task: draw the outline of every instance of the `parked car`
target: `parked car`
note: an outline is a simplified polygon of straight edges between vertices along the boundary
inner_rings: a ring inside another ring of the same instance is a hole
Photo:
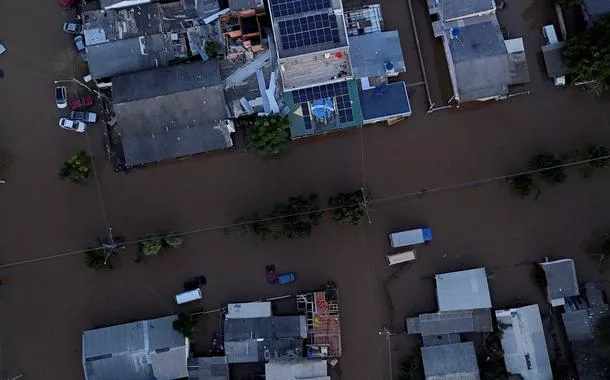
[[[91,107],[93,104],[93,100],[91,96],[87,95],[82,97],[81,97],[71,100],[70,101],[68,105],[72,110],[82,110]]]
[[[81,34],[82,30],[82,26],[81,25],[74,22],[67,22],[63,24],[63,31],[71,34]]]
[[[83,122],[78,120],[74,120],[66,118],[60,118],[59,121],[59,126],[64,129],[81,133],[84,133],[86,129],[86,124]]]
[[[78,0],[60,0],[60,5],[65,8],[70,8],[76,6]]]
[[[91,123],[95,123],[97,120],[97,114],[92,112],[80,111],[72,111],[70,114],[70,119],[84,121],[82,122]]]
[[[0,40],[0,55],[6,51],[6,48]]]
[[[282,285],[291,283],[295,281],[296,277],[295,273],[291,272],[290,272],[279,275],[277,278],[279,284],[283,284]]]
[[[79,54],[84,61],[87,61],[87,57],[84,39],[83,35],[78,35],[74,37],[74,40],[75,46]]]
[[[55,89],[55,99],[57,108],[58,108],[62,109],[67,107],[67,91],[65,86],[57,86]]]

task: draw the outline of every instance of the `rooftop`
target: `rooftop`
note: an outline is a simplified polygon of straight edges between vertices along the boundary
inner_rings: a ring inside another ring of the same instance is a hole
[[[308,87],[318,84],[325,84],[344,81],[352,77],[352,70],[349,57],[349,51],[346,47],[332,51],[313,53],[313,54],[291,57],[281,60],[280,65],[280,70],[283,82],[283,87],[285,91]]]
[[[568,340],[572,342],[579,341],[586,341],[594,339],[594,331],[595,327],[602,317],[606,315],[608,311],[608,306],[605,302],[602,292],[592,283],[585,284],[585,294],[566,298],[564,307],[565,311],[562,315],[563,322],[567,334]]]
[[[364,123],[372,123],[398,117],[403,117],[410,116],[412,112],[409,100],[406,86],[404,82],[397,82],[389,84],[383,84],[378,87],[374,87],[366,89],[359,88],[359,99]]]
[[[383,19],[380,4],[374,4],[356,9],[345,9],[344,14],[348,35],[351,36],[380,32],[383,28]]]
[[[556,77],[562,76],[566,74],[567,70],[563,63],[562,54],[563,49],[565,45],[565,42],[560,42],[555,44],[549,45],[543,45],[542,48],[543,55],[548,77],[552,79]]]
[[[174,315],[166,317],[142,321],[85,331],[82,336],[83,367],[86,380],[112,380],[129,378],[131,380],[149,380],[153,378],[160,380],[169,380],[187,377],[188,340],[173,329],[172,324],[177,317]]]
[[[421,347],[421,352],[425,376],[426,380],[479,380],[479,371],[473,342],[463,342],[454,344],[427,346]]]
[[[450,66],[450,72],[455,79],[457,90],[456,98],[460,101],[467,101],[490,98],[508,94],[508,86],[510,82],[508,55],[500,27],[495,15],[477,17],[473,20],[460,21],[445,24],[444,29],[445,35],[444,39],[447,49],[448,59]]]
[[[271,361],[265,364],[265,380],[328,380],[332,379],[328,375],[327,360],[291,360],[289,361]]]
[[[228,304],[226,318],[227,319],[258,318],[271,317],[271,302],[250,302],[246,303]]]
[[[110,43],[100,44],[87,47],[88,62],[90,73],[94,79],[100,79],[126,73],[128,73],[157,68],[167,67],[171,58],[174,56],[174,50],[165,35],[158,34],[136,38],[126,39]]]
[[[273,317],[259,318],[228,319],[224,320],[224,342],[225,354],[229,363],[264,362],[276,358],[295,358],[302,357],[303,340],[307,337],[307,329],[305,316],[271,316]]]
[[[494,12],[496,8],[494,0],[428,0],[429,14],[439,14],[443,21],[448,21]]]
[[[576,274],[574,262],[572,259],[563,259],[555,261],[539,263],[545,272],[547,281],[547,297],[553,306],[563,305],[565,296],[566,297],[576,296],[580,294]]]
[[[229,370],[227,358],[223,356],[219,357],[208,357],[188,358],[188,380],[229,380]]]
[[[610,2],[606,0],[583,0],[583,3],[586,10],[587,14],[591,17],[592,21],[597,21],[601,16],[605,14],[610,13]]]
[[[553,378],[544,332],[538,305],[535,304],[519,308],[504,310],[498,310],[495,312],[498,323],[503,323],[507,326],[501,339],[501,343],[504,354],[504,362],[509,373],[521,375],[523,379],[532,380],[549,380]]]
[[[408,334],[421,334],[422,336],[439,335],[472,332],[490,332],[493,328],[492,326],[491,309],[476,309],[474,310],[462,310],[450,311],[426,314],[421,314],[417,317],[407,318],[406,322]]]
[[[118,76],[112,81],[118,84],[113,91],[117,101],[113,102],[120,133],[126,166],[140,165],[229,147],[233,145],[230,134],[234,131],[232,125],[228,120],[222,85],[212,85],[219,80],[218,68],[213,61],[207,62],[199,62],[169,67],[159,75],[155,72],[141,72]]]
[[[507,49],[508,56],[509,78],[509,85],[515,85],[528,83],[530,81],[530,77],[524,46],[522,38],[512,38],[514,39],[505,40],[504,42]]]
[[[340,0],[320,0],[316,2],[311,2],[300,0],[285,2],[278,0],[270,0],[270,4],[273,33],[277,47],[278,57],[281,59],[294,56],[336,49],[347,46],[347,39],[345,31],[342,5]]]
[[[485,267],[461,271],[435,275],[436,282],[437,296],[440,311],[444,311],[474,309],[491,309],[491,302]]]
[[[287,92],[283,95],[285,105],[289,108],[288,116],[291,123],[291,135],[293,139],[312,135],[332,132],[362,125],[362,117],[358,94],[358,87],[355,80],[351,80]]]
[[[349,37],[352,70],[354,78],[358,78],[376,76],[385,76],[387,72],[386,64],[393,64],[393,70],[397,72],[404,72],[406,68],[401,48],[398,31],[386,31]]]

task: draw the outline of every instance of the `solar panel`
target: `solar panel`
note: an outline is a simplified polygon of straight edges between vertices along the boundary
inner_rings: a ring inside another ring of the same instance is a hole
[[[278,22],[279,32],[283,49],[289,49],[331,42],[339,43],[340,39],[336,18],[327,14],[318,14],[318,15],[303,17],[291,20],[282,21]]]
[[[309,110],[309,106],[307,103],[315,100],[327,98],[334,98],[335,112],[338,116],[339,123],[346,123],[351,122],[354,120],[347,82],[340,82],[331,84],[292,91],[294,103],[301,104],[303,112],[303,117],[306,131],[313,128],[312,117]]]
[[[319,10],[331,8],[331,4],[330,0],[270,0],[271,11],[274,17],[280,17],[304,13]]]

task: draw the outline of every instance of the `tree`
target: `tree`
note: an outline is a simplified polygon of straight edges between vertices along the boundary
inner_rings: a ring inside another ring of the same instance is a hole
[[[587,29],[582,33],[567,40],[563,53],[563,59],[564,63],[570,72],[586,80],[593,80],[601,82],[605,84],[610,84],[610,16],[604,16]]]
[[[178,235],[179,236],[167,236],[163,237],[163,246],[169,248],[178,248],[182,245],[183,241],[182,237]]]
[[[610,151],[605,147],[600,145],[592,144],[586,148],[581,151],[580,158],[582,160],[596,160],[585,163],[581,170],[584,177],[589,177],[595,169],[603,168],[607,166],[610,160],[607,158],[601,158],[606,157],[610,154]]]
[[[113,269],[112,258],[117,254],[114,252],[107,252],[105,249],[99,248],[88,251],[83,254],[83,259],[87,267],[97,270],[106,270],[108,271]]]
[[[173,329],[181,333],[187,338],[192,338],[196,324],[191,314],[187,313],[179,313],[177,319],[173,321],[172,325]]]
[[[215,41],[206,41],[204,47],[205,53],[211,58],[216,58],[219,54],[221,50],[221,45]]]
[[[419,353],[413,354],[403,358],[401,362],[400,374],[396,378],[396,380],[412,380],[415,376],[416,373],[420,367],[420,361],[421,361]]]
[[[280,154],[288,147],[290,140],[290,123],[288,117],[275,114],[262,117],[256,117],[248,124],[249,145],[255,152],[263,156],[275,156]]]
[[[83,150],[78,152],[71,155],[64,163],[60,169],[58,174],[61,180],[67,178],[76,183],[86,183],[88,179],[91,169],[91,157],[87,155],[85,151]]]
[[[559,183],[564,182],[567,176],[564,167],[555,167],[562,164],[562,161],[558,159],[552,154],[548,154],[539,154],[531,158],[529,162],[529,170],[541,170],[538,174],[541,178],[548,182],[555,183]],[[552,169],[545,169],[550,168]]]
[[[510,185],[513,192],[523,198],[530,194],[534,186],[534,182],[532,176],[528,174],[523,174],[507,179],[507,181]]]
[[[330,197],[328,202],[331,207],[335,208],[332,212],[333,220],[339,223],[344,224],[358,225],[365,213],[364,198],[361,190],[357,190],[350,193],[338,193],[337,195]]]
[[[140,243],[140,251],[141,255],[146,256],[153,256],[159,254],[163,246],[161,237],[150,236]]]

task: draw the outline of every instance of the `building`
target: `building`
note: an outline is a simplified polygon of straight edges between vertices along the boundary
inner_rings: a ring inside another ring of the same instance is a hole
[[[327,360],[316,359],[308,360],[300,359],[302,360],[271,361],[265,364],[265,380],[328,380],[332,379],[328,375]]]
[[[438,306],[440,311],[466,310],[469,309],[491,309],[491,302],[485,267],[461,271],[435,275]]]
[[[584,295],[575,296],[566,298],[564,306],[565,311],[562,315],[563,323],[572,352],[572,356],[575,364],[578,375],[581,380],[598,380],[607,379],[610,375],[610,370],[598,357],[595,351],[593,339],[595,327],[603,317],[607,315],[608,311],[608,306],[605,301],[603,294],[593,283],[586,283]]]
[[[233,143],[231,137],[234,127],[227,113],[217,60],[208,60],[189,63],[156,70],[150,70],[116,76],[112,79],[113,91],[113,104],[120,135],[126,166],[137,166],[231,147]]]
[[[442,38],[455,100],[461,102],[495,99],[507,96],[509,92],[509,86],[529,82],[529,73],[522,41],[504,40],[501,28],[495,14],[496,7],[494,0],[428,0],[429,13],[436,19],[432,23],[434,36]]]
[[[188,358],[188,380],[230,380],[228,363],[226,357],[222,356],[217,357],[208,357]]]
[[[332,285],[325,290],[311,293],[297,295],[297,310],[305,314],[307,326],[307,332],[309,343],[307,355],[310,357],[337,358],[342,356],[341,326],[338,299],[338,289]]]
[[[429,346],[421,347],[421,353],[426,380],[453,380],[457,379],[464,380],[480,380],[479,369],[473,342],[464,342],[460,343]]]
[[[606,0],[583,0],[582,2],[583,12],[588,23],[590,25],[601,17],[605,15],[610,14],[610,3]]]
[[[574,262],[572,259],[563,259],[549,262],[544,262],[539,264],[544,271],[547,283],[546,288],[547,299],[551,304],[553,306],[560,306],[565,304],[565,298],[568,297],[577,296],[580,294],[576,274]]]
[[[523,307],[503,310],[496,310],[495,313],[498,324],[506,326],[501,338],[501,342],[506,368],[509,374],[518,375],[525,380],[552,380],[553,378],[542,322],[538,304]]]
[[[469,310],[443,311],[435,313],[421,314],[417,317],[406,318],[406,325],[408,334],[420,334],[424,336],[444,335],[455,334],[470,332],[490,332],[493,328],[490,309],[473,309]]]
[[[143,380],[170,380],[188,377],[187,366],[187,359],[189,352],[189,340],[173,329],[172,324],[178,317],[174,315],[166,317],[129,323],[125,324],[85,331],[82,336],[82,361],[84,373],[86,380],[114,380],[118,379]]]
[[[553,79],[567,75],[567,70],[563,62],[562,56],[562,52],[565,46],[565,42],[557,42],[559,43],[543,45],[542,50],[544,60],[548,77],[551,79]]]
[[[304,357],[303,347],[304,341],[307,336],[307,329],[305,316],[269,316],[267,312],[267,303],[254,303],[254,305],[240,304],[229,304],[229,310],[239,310],[243,315],[234,315],[230,312],[224,322],[224,348],[228,363],[243,363],[266,362],[272,359],[292,359]]]
[[[218,3],[213,0],[183,0],[179,2],[165,3],[130,1],[117,2],[113,0],[108,2],[109,8],[84,12],[83,17],[83,33],[87,50],[88,63],[91,76],[95,79],[102,79],[121,74],[166,67],[175,63],[201,53],[201,46],[194,41],[213,38],[215,34],[214,28],[204,22],[205,17],[218,11]],[[117,8],[111,5],[116,2]]]

